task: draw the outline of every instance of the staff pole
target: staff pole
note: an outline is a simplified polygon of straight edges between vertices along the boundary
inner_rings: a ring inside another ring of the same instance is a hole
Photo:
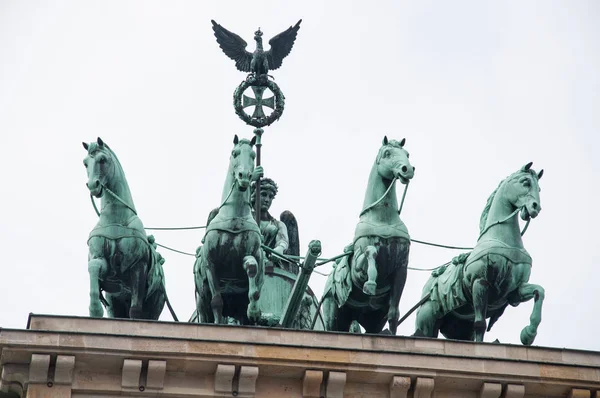
[[[260,207],[261,199],[261,187],[260,182],[261,178],[260,177],[256,180],[255,193],[255,205],[254,203],[255,211],[256,222],[260,228],[261,213],[261,205]],[[256,166],[261,166],[261,148],[262,146],[261,137],[264,131],[264,130],[260,128],[255,128],[254,132],[256,139],[255,145],[256,147]]]

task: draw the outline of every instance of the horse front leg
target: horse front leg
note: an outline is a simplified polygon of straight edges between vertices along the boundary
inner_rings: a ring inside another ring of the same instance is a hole
[[[399,303],[406,282],[407,274],[407,269],[406,264],[404,264],[395,271],[391,283],[392,283],[390,293],[389,304],[389,308],[387,316],[390,331],[394,336],[397,330],[399,318]]]
[[[519,286],[515,293],[509,297],[509,301],[514,307],[520,303],[528,301],[534,298],[534,304],[530,318],[530,324],[522,329],[520,336],[522,344],[527,345],[531,345],[534,341],[537,334],[537,330],[541,322],[542,307],[545,296],[545,291],[542,286],[534,284],[525,283]]]
[[[374,246],[370,245],[365,248],[364,253],[367,263],[367,280],[364,284],[363,288],[363,292],[368,295],[375,295],[376,290],[377,286],[377,282],[376,282],[378,274],[376,260],[378,249]]]
[[[261,312],[258,303],[260,297],[259,272],[259,268],[258,263],[255,257],[250,255],[244,257],[243,262],[243,270],[247,273],[249,284],[248,296],[249,300],[249,304],[247,310],[247,316],[250,322],[256,323],[260,320]]]
[[[486,320],[488,301],[488,297],[489,283],[483,278],[474,279],[472,291],[474,312],[475,317],[473,328],[474,326],[475,342],[483,342],[483,338],[486,330]]]
[[[104,317],[104,312],[103,307],[100,299],[101,295],[100,286],[100,281],[106,273],[108,268],[107,261],[103,258],[93,258],[88,261],[88,270],[90,278],[90,298],[89,313],[90,317]]]
[[[143,303],[146,292],[146,265],[143,261],[139,261],[131,267],[131,305],[129,311],[129,317],[132,319],[141,319],[143,316]]]

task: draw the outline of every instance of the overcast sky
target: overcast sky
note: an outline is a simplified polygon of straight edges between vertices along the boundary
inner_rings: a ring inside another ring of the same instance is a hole
[[[280,188],[272,214],[290,209],[299,220],[302,253],[311,239],[321,239],[324,256],[338,255],[351,240],[362,206],[368,175],[383,137],[404,139],[417,171],[409,189],[402,216],[413,238],[466,247],[476,244],[480,212],[499,181],[529,161],[546,172],[540,184],[542,211],[530,226],[523,243],[534,259],[530,282],[544,285],[547,295],[536,345],[599,350],[600,304],[597,293],[600,267],[598,199],[600,107],[600,3],[593,1],[468,1],[370,2],[330,1],[254,2],[149,1],[0,1],[0,242],[1,254],[0,327],[25,327],[28,313],[88,315],[87,237],[97,218],[89,201],[81,142],[101,138],[115,150],[125,170],[139,215],[146,226],[204,225],[208,212],[219,204],[234,134],[250,139],[253,131],[234,115],[231,93],[245,76],[220,50],[211,32],[211,18],[245,38],[253,51],[253,33],[260,25],[266,40],[303,18],[294,50],[273,74],[287,99],[282,119],[265,130],[263,152],[265,175],[276,180]],[[163,250],[168,294],[179,318],[187,319],[194,309],[193,258]],[[485,339],[517,344],[531,312],[532,302],[508,310]],[[409,266],[431,268],[450,260],[458,252],[412,244]],[[157,242],[193,253],[202,239],[203,231],[158,232]],[[410,271],[400,306],[401,315],[417,302],[429,273]],[[320,297],[326,278],[314,274],[310,284]],[[414,315],[398,328],[401,335],[414,333]],[[161,319],[171,320],[166,307]]]

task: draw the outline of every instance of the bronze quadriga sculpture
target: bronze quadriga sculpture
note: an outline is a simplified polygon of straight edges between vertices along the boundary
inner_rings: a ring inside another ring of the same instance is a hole
[[[396,181],[407,184],[414,174],[414,168],[409,161],[409,154],[404,148],[405,140],[399,141],[389,140],[385,137],[372,167],[365,196],[364,206],[356,229],[353,243],[346,249],[353,254],[340,260],[329,277],[325,289],[323,303],[324,316],[327,330],[348,332],[353,321],[358,321],[368,333],[379,333],[387,321],[392,334],[396,333],[399,316],[399,301],[406,281],[410,238],[406,227],[399,217],[398,202],[395,189]]]
[[[153,238],[147,237],[142,223],[137,214],[125,175],[117,156],[99,137],[96,142],[82,144],[87,152],[84,162],[88,177],[87,186],[92,197],[101,198],[101,208],[98,222],[89,235],[88,269],[90,278],[90,298],[89,315],[96,317],[102,317],[104,313],[102,303],[106,306],[108,316],[120,318],[158,319],[165,304],[166,296],[162,265],[164,261],[155,248]]]
[[[541,210],[539,181],[544,171],[536,174],[529,163],[502,181],[489,198],[480,219],[480,234],[477,244],[472,252],[457,257],[448,265],[434,271],[423,289],[423,303],[417,312],[416,335],[436,338],[440,331],[448,338],[454,339],[482,341],[486,330],[486,319],[490,317],[488,332],[509,304],[514,306],[534,298],[535,302],[529,324],[521,332],[521,342],[526,345],[533,344],[541,318],[541,313],[545,292],[541,286],[528,283],[533,260],[524,247],[518,222],[518,216],[527,221],[537,216]]]
[[[234,139],[234,147],[231,153],[229,167],[223,190],[222,203],[207,227],[202,246],[199,250],[194,267],[197,301],[197,312],[202,323],[225,323],[228,317],[241,324],[258,323],[261,314],[258,304],[261,289],[264,279],[264,260],[261,245],[262,238],[260,230],[252,214],[250,201],[250,183],[262,174],[262,167],[255,168],[254,162],[256,155],[253,149],[256,138],[250,140],[238,140],[237,134]]]

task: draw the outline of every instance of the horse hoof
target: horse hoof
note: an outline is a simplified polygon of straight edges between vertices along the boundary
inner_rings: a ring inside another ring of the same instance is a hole
[[[256,324],[257,324],[261,317],[261,313],[260,309],[256,303],[250,303],[247,309],[247,316],[250,322]]]
[[[250,322],[254,324],[257,324],[259,321],[261,317],[261,311],[259,310],[250,310],[250,308],[247,312],[247,316]]]
[[[372,282],[366,281],[363,287],[363,292],[368,295],[375,295],[377,285],[376,282]]]
[[[535,338],[537,335],[537,331],[535,331],[531,326],[527,326],[521,330],[520,339],[523,345],[530,345],[534,342]]]
[[[99,303],[95,304],[91,304],[89,308],[89,313],[90,317],[100,317],[100,318],[104,316],[104,311],[101,304]]]

